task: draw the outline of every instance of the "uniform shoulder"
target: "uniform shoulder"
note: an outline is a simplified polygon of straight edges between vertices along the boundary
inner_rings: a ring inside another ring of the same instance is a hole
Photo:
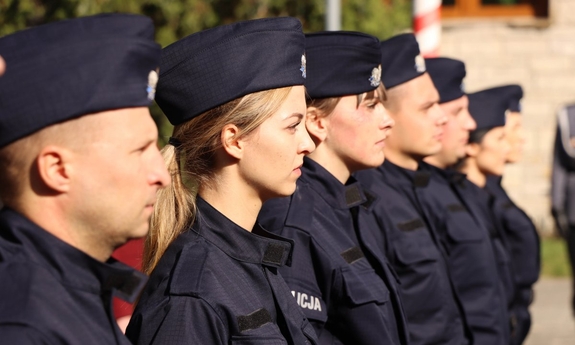
[[[258,217],[258,222],[267,230],[274,233],[285,235],[285,228],[294,228],[304,230],[309,226],[313,218],[313,212],[316,210],[317,198],[314,192],[307,183],[298,183],[296,190],[290,197],[272,199],[266,202],[262,208]]]
[[[7,344],[30,345],[39,345],[52,344],[56,342],[56,339],[47,339],[49,338],[31,325],[17,324],[4,324],[0,323],[0,337],[3,343]]]
[[[0,296],[11,296],[8,298],[4,298],[0,306],[0,324],[14,323],[32,327],[37,324],[46,324],[41,320],[49,320],[54,318],[51,314],[54,310],[58,310],[58,304],[62,302],[60,296],[65,294],[64,288],[61,283],[46,269],[32,262],[5,262],[0,265]]]

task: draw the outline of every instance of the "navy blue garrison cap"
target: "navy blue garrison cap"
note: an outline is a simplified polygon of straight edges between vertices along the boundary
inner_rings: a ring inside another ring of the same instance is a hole
[[[0,79],[0,148],[48,126],[84,115],[108,110],[131,107],[149,106],[154,97],[161,47],[154,42],[154,28],[151,20],[145,16],[121,14],[106,14],[56,22],[28,29],[0,38],[0,54],[5,59],[7,67],[5,74]]]
[[[508,102],[507,98],[501,97],[496,89],[488,89],[471,94],[468,94],[469,102],[469,111],[477,124],[476,132],[478,130],[490,129],[496,127],[505,126],[506,112],[508,109]]]
[[[427,71],[440,95],[440,103],[446,103],[462,97],[465,95],[463,85],[463,80],[466,75],[466,71],[464,63],[461,61],[453,59],[440,57],[441,58],[429,58],[425,60]]]
[[[334,31],[336,32],[319,32],[306,35],[306,53],[309,72],[305,84],[307,92],[312,99],[360,94],[373,90],[381,84],[381,56],[379,41],[376,37],[357,32]]]
[[[496,97],[500,97],[506,99],[508,103],[508,110],[515,112],[521,112],[521,106],[520,102],[523,97],[523,90],[521,86],[514,84],[510,85],[506,85],[492,88],[492,94]]]
[[[177,125],[196,117],[211,109],[248,94],[265,90],[304,84],[306,74],[305,47],[305,39],[300,21],[290,17],[251,20],[213,28],[190,35],[164,48],[162,52],[160,81],[158,85],[157,102],[173,125]]]
[[[425,60],[420,54],[419,46],[413,34],[401,34],[381,42],[382,66],[382,81],[385,87],[389,89],[409,81],[420,76],[426,72]]]

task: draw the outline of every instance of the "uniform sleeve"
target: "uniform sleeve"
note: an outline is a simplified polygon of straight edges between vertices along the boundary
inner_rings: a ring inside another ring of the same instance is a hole
[[[137,340],[136,344],[170,344],[174,345],[181,344],[228,344],[229,340],[229,334],[228,329],[224,324],[219,316],[209,304],[202,299],[186,296],[172,296],[168,305],[163,308],[166,313],[158,327],[154,327],[148,320],[147,315],[135,315],[136,320],[132,320],[135,324],[129,326],[129,337],[132,341]],[[157,321],[157,315],[149,316],[150,320]],[[136,330],[141,333],[137,335],[132,333]]]
[[[54,342],[48,340],[45,336],[35,329],[27,326],[21,325],[14,325],[10,324],[8,325],[0,325],[0,337],[2,344],[34,345],[38,345],[43,344],[48,345]]]

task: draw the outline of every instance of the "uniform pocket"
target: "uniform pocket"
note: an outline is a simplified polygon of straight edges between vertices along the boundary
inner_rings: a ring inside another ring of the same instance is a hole
[[[342,273],[345,291],[349,301],[352,305],[360,305],[370,303],[382,304],[389,301],[389,290],[381,279],[373,269],[361,270],[354,270],[349,267],[342,268]]]
[[[396,258],[402,265],[409,266],[420,263],[437,261],[439,253],[426,227],[419,230],[408,233],[404,233],[400,238],[395,240],[393,244]]]
[[[455,242],[466,242],[481,241],[483,237],[482,231],[484,231],[474,220],[469,212],[463,208],[456,208],[454,206],[449,209],[448,217],[446,220],[447,233],[450,239],[451,239]]]

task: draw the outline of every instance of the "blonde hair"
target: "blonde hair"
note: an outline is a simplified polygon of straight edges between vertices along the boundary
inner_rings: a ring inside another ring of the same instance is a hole
[[[151,220],[150,230],[146,238],[144,252],[142,269],[145,273],[150,274],[170,244],[193,223],[196,213],[196,194],[199,186],[212,183],[215,178],[215,153],[221,146],[221,129],[228,124],[235,124],[240,130],[239,137],[248,135],[275,113],[286,99],[292,87],[286,87],[252,93],[207,111],[199,116],[182,124],[175,126],[172,136],[180,142],[177,148],[172,145],[168,145],[161,151],[173,181],[170,186],[158,192],[156,205]]]

